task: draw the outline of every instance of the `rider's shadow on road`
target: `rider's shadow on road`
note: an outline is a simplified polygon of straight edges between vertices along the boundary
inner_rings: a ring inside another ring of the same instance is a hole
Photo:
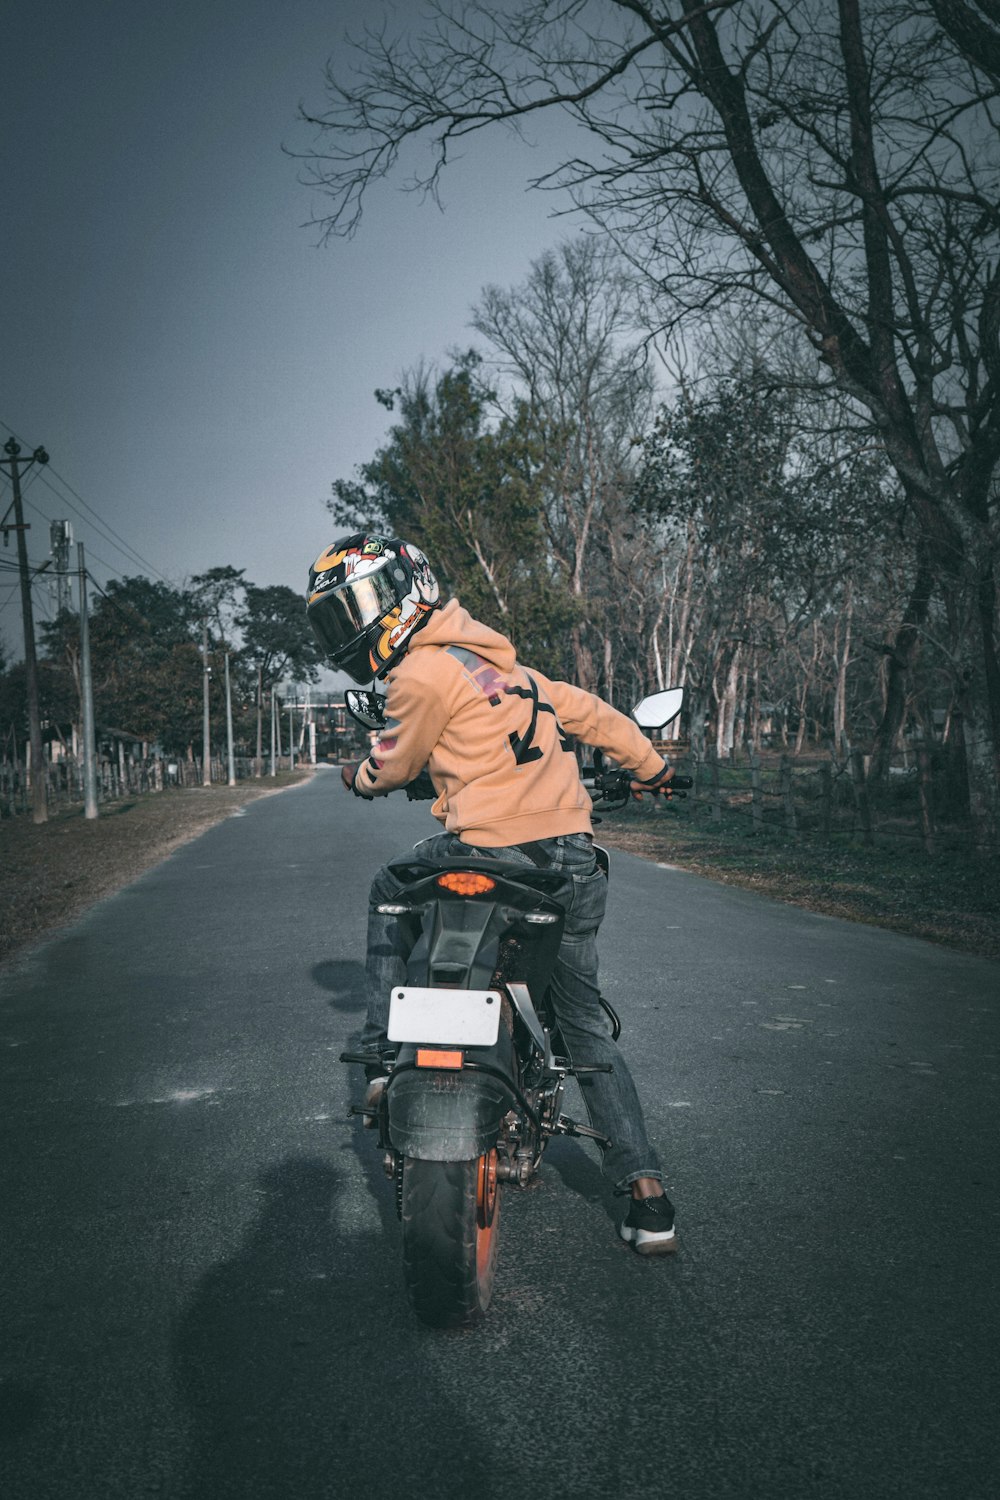
[[[598,1162],[576,1142],[563,1139],[550,1142],[543,1159],[543,1172],[555,1172],[570,1191],[589,1202],[601,1204],[608,1218],[615,1223],[621,1218],[621,1210],[610,1186],[605,1182]]]
[[[315,964],[311,971],[312,980],[330,995],[329,1005],[338,1011],[346,1013],[359,1012],[365,1010],[365,965],[357,960],[343,960],[331,959]]]
[[[383,1238],[387,1236],[390,1244],[399,1245],[399,1227],[395,1196],[395,1187],[386,1177],[382,1161],[382,1153],[377,1149],[375,1132],[364,1129],[361,1118],[355,1117],[348,1147],[356,1156],[367,1190],[379,1216]],[[352,1091],[359,1100],[364,1091],[365,1081],[360,1068],[352,1069]],[[350,1034],[348,1049],[361,1050],[360,1032]]]
[[[262,1210],[239,1253],[213,1267],[202,1279],[175,1327],[172,1347],[174,1378],[191,1424],[190,1465],[182,1493],[191,1500],[207,1496],[262,1500],[322,1500],[365,1493],[376,1479],[379,1491],[406,1493],[412,1487],[416,1454],[385,1440],[385,1413],[413,1387],[413,1362],[419,1355],[420,1330],[412,1331],[401,1293],[395,1243],[366,1225],[367,1206],[358,1214],[336,1171],[320,1159],[292,1158],[266,1172],[261,1179]],[[439,1391],[428,1390],[424,1371],[420,1399],[434,1405],[436,1452],[426,1458],[426,1479],[440,1482],[468,1451],[472,1437]]]

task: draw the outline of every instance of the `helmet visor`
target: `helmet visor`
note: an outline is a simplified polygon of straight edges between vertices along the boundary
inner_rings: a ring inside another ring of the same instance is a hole
[[[316,600],[309,609],[309,616],[315,633],[328,654],[335,657],[354,645],[367,628],[391,612],[399,603],[395,587],[384,565],[378,570],[350,580]]]

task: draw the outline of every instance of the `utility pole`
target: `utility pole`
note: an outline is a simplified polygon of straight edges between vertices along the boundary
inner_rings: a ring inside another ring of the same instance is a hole
[[[289,742],[290,770],[294,771],[295,767],[294,717],[294,708],[292,699],[294,695],[294,684],[293,686],[288,707],[289,717]]]
[[[255,778],[260,779],[263,773],[263,725],[264,709],[263,678],[262,665],[259,663],[257,675],[257,713],[256,736]]]
[[[210,669],[208,661],[208,623],[206,617],[203,621],[202,653],[203,657],[203,765],[202,784],[206,787],[211,786],[210,731]]]
[[[72,529],[68,520],[55,520],[50,523],[50,540],[51,552],[55,565],[55,589],[57,616],[71,607],[71,594],[69,568],[69,557],[72,540]]]
[[[37,662],[36,656],[30,579],[25,532],[29,528],[24,524],[20,483],[21,467],[19,463],[20,446],[12,436],[4,445],[7,460],[0,460],[0,467],[9,471],[12,482],[14,519],[13,525],[8,524],[10,509],[0,524],[6,542],[9,531],[13,529],[16,533],[21,595],[24,642],[26,688],[29,723],[30,755],[30,771],[34,823],[39,824],[47,822],[46,783],[39,706]],[[24,465],[25,472],[34,462],[44,466],[49,460],[44,448],[38,447]]]
[[[87,591],[87,578],[84,555],[84,544],[77,543],[80,614],[80,679],[83,756],[85,819],[94,819],[98,817],[96,778],[95,723],[90,651]]]
[[[272,686],[270,697],[271,701],[270,728],[270,766],[269,773],[273,778],[276,774],[276,718],[275,687]]]
[[[224,659],[225,665],[225,681],[227,736],[227,756],[228,786],[233,788],[236,784],[234,757],[232,703],[230,673],[230,654],[226,650]]]

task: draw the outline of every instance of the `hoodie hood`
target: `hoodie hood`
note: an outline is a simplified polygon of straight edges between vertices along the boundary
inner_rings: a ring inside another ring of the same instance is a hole
[[[421,627],[413,637],[408,650],[408,655],[427,647],[441,648],[455,645],[471,650],[503,671],[510,671],[516,663],[516,650],[508,638],[473,618],[457,599],[451,599],[444,607],[434,611],[427,624]]]

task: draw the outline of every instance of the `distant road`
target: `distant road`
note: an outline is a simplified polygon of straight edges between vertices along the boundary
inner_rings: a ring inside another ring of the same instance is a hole
[[[611,907],[602,938],[602,983],[625,1023],[624,1041],[678,1207],[682,1249],[670,1262],[644,1263],[615,1239],[616,1214],[588,1147],[557,1142],[534,1190],[505,1190],[500,1274],[486,1327],[456,1336],[421,1329],[404,1303],[393,1198],[369,1140],[345,1114],[361,1083],[336,1061],[360,1026],[367,883],[378,862],[436,829],[425,808],[397,799],[367,805],[342,794],[335,771],[249,805],[6,971],[0,982],[2,1276],[0,1280],[0,1494],[7,1500],[325,1500],[342,1497],[598,1500],[621,1496],[787,1500],[996,1500],[1000,1454],[997,1123],[1000,966],[895,935],[826,918],[623,855],[613,855]]]

